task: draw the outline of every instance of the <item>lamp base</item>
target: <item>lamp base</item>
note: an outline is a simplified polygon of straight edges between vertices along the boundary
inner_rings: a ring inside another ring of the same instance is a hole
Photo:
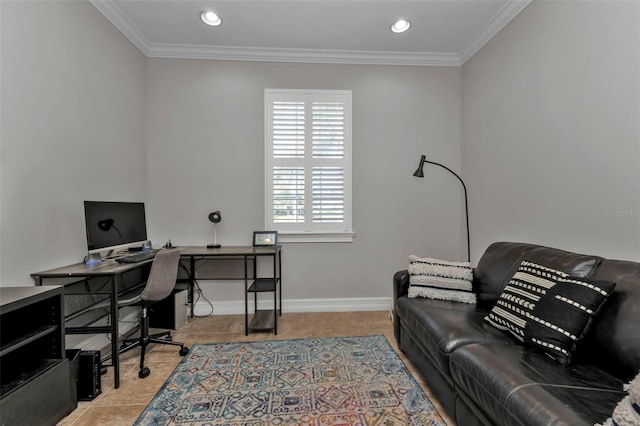
[[[221,248],[221,245],[219,244],[209,244],[208,243],[207,248]]]

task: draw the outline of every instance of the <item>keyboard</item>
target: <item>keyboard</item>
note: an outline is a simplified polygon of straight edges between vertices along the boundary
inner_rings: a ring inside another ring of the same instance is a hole
[[[122,256],[115,259],[117,263],[136,263],[152,259],[156,256],[159,250],[149,250],[137,252],[133,254]]]

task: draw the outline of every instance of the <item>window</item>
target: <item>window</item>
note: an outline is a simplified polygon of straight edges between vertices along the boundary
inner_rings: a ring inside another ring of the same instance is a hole
[[[265,153],[266,161],[265,173],[266,227],[280,232],[281,241],[352,241],[353,235],[351,224],[351,91],[345,91],[265,89],[266,136]]]

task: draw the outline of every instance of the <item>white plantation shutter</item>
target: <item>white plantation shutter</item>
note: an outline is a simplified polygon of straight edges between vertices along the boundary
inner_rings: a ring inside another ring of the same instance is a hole
[[[340,223],[344,222],[344,172],[343,168],[337,167],[314,167],[312,173],[312,187],[313,211],[312,220],[316,223],[327,223],[331,222]]]
[[[313,158],[344,158],[344,140],[345,120],[344,109],[345,105],[341,103],[316,102],[312,104]]]
[[[281,235],[280,241],[287,241],[287,235],[296,240],[303,240],[294,236],[304,235],[307,241],[350,241],[353,235],[351,225],[351,91],[276,90],[268,88],[265,92],[266,130],[265,189],[267,229],[278,230]]]
[[[276,167],[273,168],[273,186],[272,195],[273,197],[272,208],[275,223],[304,223],[305,182],[304,169],[301,167]]]
[[[274,158],[304,158],[305,150],[304,130],[305,126],[304,107],[304,102],[274,102],[272,123],[273,127],[273,149],[272,153]]]

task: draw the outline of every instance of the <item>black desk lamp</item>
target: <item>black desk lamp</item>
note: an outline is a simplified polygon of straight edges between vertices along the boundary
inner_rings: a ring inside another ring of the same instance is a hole
[[[207,248],[219,248],[222,246],[221,245],[217,243],[217,231],[216,227],[217,223],[221,222],[221,214],[219,210],[217,211],[211,212],[208,217],[210,221],[214,224],[214,242],[213,244],[209,244],[208,243]]]
[[[420,164],[417,170],[412,175],[420,178],[424,178],[423,167],[425,163],[436,165],[445,169],[451,173],[459,180],[462,185],[464,191],[465,207],[466,226],[467,242],[467,249],[468,261],[470,261],[470,248],[469,225],[468,213],[467,192],[466,187],[463,181],[460,176],[450,169],[444,165],[426,160],[426,156],[422,155],[420,160]]]
[[[98,221],[97,225],[100,230],[104,232],[109,232],[112,228],[116,231],[120,239],[120,243],[125,244],[125,242],[121,232],[115,225],[115,220],[112,218],[109,218]],[[96,256],[89,255],[87,259],[87,264],[99,263],[101,261],[99,252]],[[110,257],[113,253],[114,250],[110,250],[106,253],[105,257]]]

